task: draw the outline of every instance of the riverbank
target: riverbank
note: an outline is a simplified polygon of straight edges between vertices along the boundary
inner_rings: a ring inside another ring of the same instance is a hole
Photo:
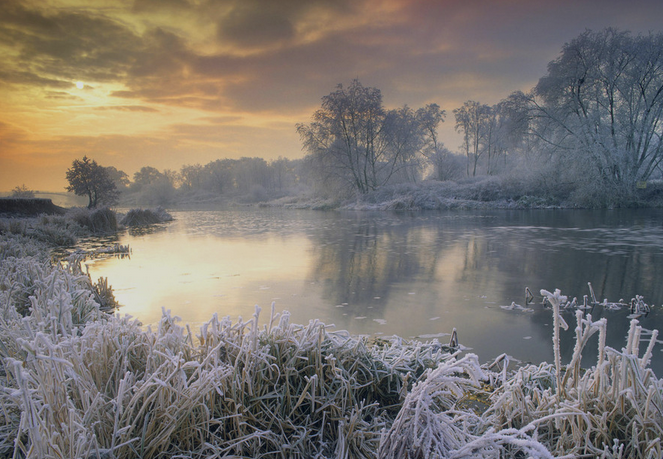
[[[462,353],[436,341],[423,342],[398,339],[376,342],[330,330],[318,321],[303,325],[291,324],[287,313],[272,312],[267,327],[258,327],[259,310],[250,321],[236,323],[214,316],[196,331],[164,313],[156,329],[145,329],[133,319],[101,313],[90,287],[73,260],[55,264],[49,261],[50,243],[33,237],[42,221],[22,235],[0,226],[0,279],[2,382],[3,430],[0,434],[0,456],[37,457],[279,457],[511,457],[534,456],[661,457],[663,383],[647,367],[657,336],[649,336],[633,321],[626,348],[620,351],[605,346],[605,319],[595,321],[578,311],[577,346],[569,365],[559,361],[509,368],[507,356],[482,365],[475,355]],[[598,338],[599,351],[594,368],[583,370],[579,364],[586,343]],[[556,310],[553,347],[559,355],[561,319]],[[559,292],[542,292],[557,309],[563,301]]]
[[[337,209],[366,211],[403,210],[407,211],[436,210],[537,209],[612,208],[616,207],[643,208],[663,208],[663,183],[651,182],[628,198],[623,199],[618,206],[609,199],[603,199],[599,196],[581,199],[568,193],[567,188],[564,184],[550,184],[519,181],[501,177],[479,177],[455,181],[424,181],[417,183],[406,183],[384,186],[372,192],[352,197],[322,197],[314,195],[289,196],[258,204],[262,206],[323,210]]]
[[[42,214],[53,215],[65,215],[66,209],[62,207],[54,205],[51,199],[35,198],[0,198],[0,217],[8,217],[15,216],[24,217],[37,216]]]

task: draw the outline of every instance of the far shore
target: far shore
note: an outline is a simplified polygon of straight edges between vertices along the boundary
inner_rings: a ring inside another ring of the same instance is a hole
[[[166,311],[156,329],[142,327],[135,319],[105,312],[112,311],[113,291],[103,277],[95,284],[82,269],[80,253],[63,262],[52,262],[48,254],[55,246],[92,231],[111,229],[115,213],[107,209],[72,209],[65,215],[0,219],[0,358],[0,400],[5,428],[0,433],[0,455],[10,457],[36,450],[40,458],[72,451],[72,457],[160,458],[195,457],[306,457],[402,458],[405,451],[422,451],[421,457],[530,457],[660,457],[663,452],[663,394],[661,381],[649,367],[658,332],[647,335],[636,320],[632,320],[626,348],[619,350],[605,346],[606,318],[595,321],[578,309],[575,353],[566,366],[560,361],[560,309],[568,299],[559,292],[540,291],[552,307],[554,363],[511,365],[506,354],[483,365],[475,354],[463,354],[458,343],[420,342],[397,338],[377,343],[343,332],[331,331],[318,320],[306,326],[290,323],[288,314],[272,313],[267,327],[258,326],[259,307],[249,321],[236,323],[215,315],[197,331],[182,325]],[[599,337],[596,364],[586,371],[581,364],[585,345]],[[133,210],[135,222],[152,213],[163,216],[163,211]]]

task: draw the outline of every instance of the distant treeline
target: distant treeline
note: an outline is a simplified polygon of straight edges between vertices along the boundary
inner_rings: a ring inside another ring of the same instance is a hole
[[[262,158],[254,157],[246,157],[238,159],[220,159],[204,164],[184,165],[179,171],[169,170],[160,171],[154,167],[146,166],[135,173],[131,181],[125,172],[114,170],[111,174],[118,188],[122,192],[121,201],[128,200],[150,205],[168,205],[176,202],[189,201],[207,201],[217,199],[231,199],[242,202],[259,202],[278,198],[283,196],[301,193],[307,189],[305,182],[304,160],[293,160],[281,158],[269,162]]]
[[[242,202],[258,202],[308,192],[310,196],[335,200],[371,201],[386,189],[411,190],[424,180],[449,183],[445,198],[456,199],[455,183],[467,193],[468,183],[485,188],[486,179],[496,192],[495,199],[585,207],[608,207],[646,205],[662,199],[663,165],[663,34],[634,35],[609,28],[599,32],[587,31],[563,46],[559,57],[548,65],[548,72],[529,93],[517,91],[493,106],[470,100],[452,111],[456,130],[464,139],[457,153],[446,148],[436,132],[448,113],[433,102],[415,110],[406,105],[396,109],[385,109],[380,89],[363,86],[357,79],[325,96],[309,122],[296,125],[306,155],[300,160],[280,158],[269,162],[261,158],[221,159],[205,164],[184,165],[178,172],[144,167],[130,178],[114,168],[107,168],[118,189],[131,204],[163,205],[186,201],[231,199]]]

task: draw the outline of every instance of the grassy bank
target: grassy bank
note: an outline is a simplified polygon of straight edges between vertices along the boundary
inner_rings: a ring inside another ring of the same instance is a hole
[[[564,299],[559,292],[542,292],[553,307],[555,362],[511,368],[506,355],[489,364],[437,342],[394,340],[376,342],[329,329],[317,320],[305,325],[291,324],[287,313],[272,312],[267,325],[258,327],[259,309],[251,320],[237,323],[215,316],[197,330],[192,330],[165,311],[158,325],[147,329],[133,319],[103,312],[94,285],[74,257],[58,264],[50,261],[51,240],[34,236],[46,232],[37,227],[53,224],[48,219],[27,224],[21,233],[17,220],[0,226],[0,457],[143,458],[390,458],[485,457],[662,457],[663,382],[647,367],[658,335],[647,336],[634,319],[624,350],[605,347],[606,322],[577,311],[576,349],[568,365],[559,360],[559,329],[565,325],[558,311]],[[599,343],[595,367],[583,370],[580,363],[586,343],[595,338]]]
[[[644,187],[627,196],[612,200],[615,194],[606,189],[605,194],[583,195],[571,193],[571,184],[561,184],[542,177],[518,178],[507,176],[484,176],[479,177],[444,181],[423,181],[416,183],[403,183],[384,186],[365,194],[346,196],[338,196],[324,197],[319,195],[291,196],[260,204],[264,206],[279,206],[295,208],[363,210],[409,210],[497,209],[572,208],[604,208],[627,207],[657,208],[663,206],[663,183],[651,181]]]

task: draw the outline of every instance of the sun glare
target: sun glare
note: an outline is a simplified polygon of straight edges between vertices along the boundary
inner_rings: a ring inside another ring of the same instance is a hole
[[[78,81],[75,83],[77,88],[79,89],[83,89],[84,87],[84,83],[82,81]]]

